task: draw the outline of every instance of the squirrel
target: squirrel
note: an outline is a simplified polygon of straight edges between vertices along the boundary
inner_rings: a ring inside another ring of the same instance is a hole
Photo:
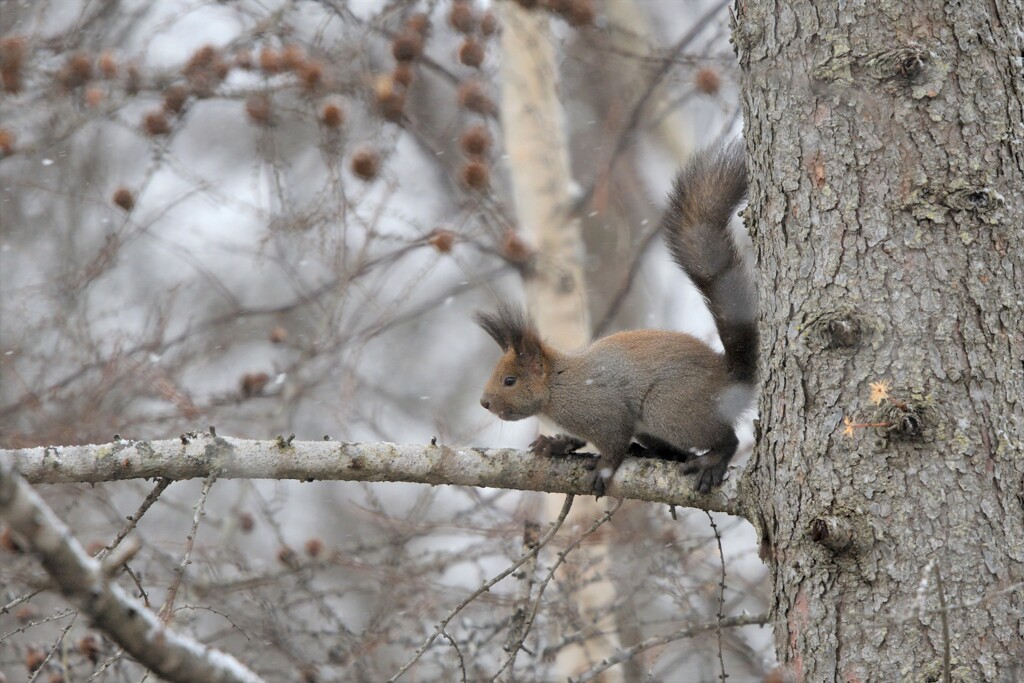
[[[541,413],[572,434],[540,437],[530,445],[537,455],[566,455],[592,442],[599,451],[591,486],[599,498],[627,454],[683,461],[685,474],[696,474],[695,489],[704,494],[722,482],[738,444],[734,423],[754,402],[758,355],[755,293],[750,272],[730,233],[729,222],[748,191],[743,143],[737,142],[695,154],[678,174],[662,224],[670,254],[705,298],[724,347],[724,356],[690,334],[648,329],[623,331],[599,339],[581,351],[566,354],[543,342],[533,321],[519,305],[501,304],[495,313],[476,312],[475,321],[504,351],[485,387],[480,404],[503,420],[515,421]]]

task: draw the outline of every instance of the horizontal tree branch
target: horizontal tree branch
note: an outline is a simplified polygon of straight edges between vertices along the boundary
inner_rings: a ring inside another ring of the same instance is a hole
[[[350,443],[322,441],[251,440],[219,437],[204,433],[184,436],[180,440],[140,441],[118,440],[111,444],[33,448],[0,452],[0,460],[12,463],[30,483],[91,483],[143,478],[178,480],[216,476],[221,478],[367,481],[372,482],[404,482],[485,487],[590,495],[590,456],[537,457],[528,451],[508,449],[453,448],[434,444]],[[607,490],[607,495],[742,515],[742,506],[736,492],[736,475],[710,494],[698,494],[693,487],[693,477],[682,474],[680,464],[647,458],[626,458]]]
[[[0,461],[0,518],[6,521],[20,546],[31,552],[39,561],[66,598],[89,619],[94,626],[105,633],[144,666],[166,680],[179,682],[204,681],[212,683],[258,683],[262,680],[233,657],[175,632],[163,624],[156,615],[111,580],[100,561],[90,556],[39,496],[6,462]]]

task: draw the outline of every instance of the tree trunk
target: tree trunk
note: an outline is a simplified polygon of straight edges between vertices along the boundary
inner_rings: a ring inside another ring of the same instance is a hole
[[[1021,76],[1022,5],[1001,0],[986,4],[919,0],[909,3],[772,3],[749,0],[739,3],[735,41],[740,55],[751,180],[751,206],[747,214],[756,247],[761,287],[764,371],[760,443],[744,482],[774,579],[775,637],[780,660],[802,681],[1017,681],[1024,675],[1024,462],[1023,458],[1024,258],[1019,230],[1024,218],[1023,82]]]

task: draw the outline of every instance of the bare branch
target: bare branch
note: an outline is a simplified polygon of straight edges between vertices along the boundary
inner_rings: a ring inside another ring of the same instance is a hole
[[[708,511],[707,516],[715,537],[721,566],[721,573],[720,577],[718,606],[716,617],[718,620],[718,627],[716,631],[716,636],[718,652],[718,657],[720,669],[720,680],[724,683],[727,678],[724,661],[722,639],[722,621],[724,618],[725,600],[726,580],[726,565],[722,543],[721,536],[712,514]]]
[[[702,633],[719,629],[725,627],[735,627],[751,625],[767,625],[769,614],[758,614],[756,615],[740,615],[681,629],[670,634],[648,638],[631,647],[623,649],[599,663],[576,679],[572,679],[574,683],[582,683],[593,680],[601,673],[615,665],[625,661],[648,649]]]
[[[262,680],[228,654],[207,647],[165,627],[154,614],[128,595],[104,574],[101,563],[87,554],[68,529],[11,467],[7,462],[0,465],[0,513],[23,544],[36,556],[67,599],[89,618],[93,624],[122,646],[141,663],[163,678],[172,681],[194,681],[254,683]]]
[[[507,680],[513,681],[512,671],[516,657],[525,637],[524,628],[532,591],[537,562],[537,556],[535,553],[516,575],[518,581],[516,598],[504,648],[509,654],[508,673]],[[527,552],[537,545],[540,535],[540,524],[529,518],[524,524],[523,549]]]
[[[141,518],[156,501],[163,492],[170,485],[171,480],[163,479],[159,479],[154,488],[147,496],[134,514],[128,517],[127,523],[123,529],[118,533],[112,542],[104,547],[96,556],[101,561],[114,551],[129,533],[134,530]]]
[[[0,452],[0,459],[11,462],[29,483],[92,483],[144,478],[179,480],[208,477],[213,474],[226,479],[253,479],[336,480],[378,482],[401,482],[486,487],[587,495],[592,492],[589,481],[590,456],[580,454],[543,459],[527,451],[508,449],[454,448],[440,445],[303,441],[252,440],[218,437],[204,433],[185,436],[180,440],[140,441],[121,440],[109,444],[60,447],[41,447]],[[694,491],[691,477],[684,476],[678,464],[650,458],[628,458],[618,470],[607,492],[611,496],[744,515],[744,505],[736,490],[737,475],[731,478],[722,488],[704,496]]]
[[[173,612],[173,605],[187,566],[190,564],[195,540],[203,514],[205,503],[213,484],[217,478],[215,474],[211,474],[206,479],[198,501],[196,504],[191,529],[186,539],[185,550],[182,559],[175,571],[174,581],[169,588],[164,603],[158,613],[164,623],[169,623]]]
[[[414,655],[388,682],[391,683],[401,677],[416,662],[439,635],[443,633],[448,624],[468,605],[477,598],[537,555],[542,548],[551,540],[562,526],[572,506],[574,496],[570,495],[565,499],[560,513],[545,535],[526,553],[504,570],[486,582],[451,610],[437,626],[434,633],[426,639]]]
[[[78,613],[76,612],[71,614],[71,618],[68,624],[62,630],[59,636],[50,648],[42,662],[36,667],[27,683],[34,683],[45,669],[46,665],[51,659],[56,651],[60,648],[65,638],[77,619]]]
[[[618,500],[613,506],[605,511],[603,515],[593,521],[590,527],[576,538],[564,550],[557,553],[557,559],[549,568],[543,580],[539,583],[536,597],[533,601],[532,607],[522,627],[520,636],[514,647],[493,680],[497,680],[501,673],[513,664],[517,651],[522,648],[535,620],[538,613],[545,590],[553,579],[557,570],[565,560],[569,553],[579,546],[583,541],[592,536],[597,529],[610,520],[613,515],[621,506],[623,500]]]

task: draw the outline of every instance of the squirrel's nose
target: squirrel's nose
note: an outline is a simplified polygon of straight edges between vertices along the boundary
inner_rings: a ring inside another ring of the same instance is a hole
[[[482,398],[480,401],[481,406],[485,409],[489,410],[489,406],[490,406],[489,402],[486,398]]]

